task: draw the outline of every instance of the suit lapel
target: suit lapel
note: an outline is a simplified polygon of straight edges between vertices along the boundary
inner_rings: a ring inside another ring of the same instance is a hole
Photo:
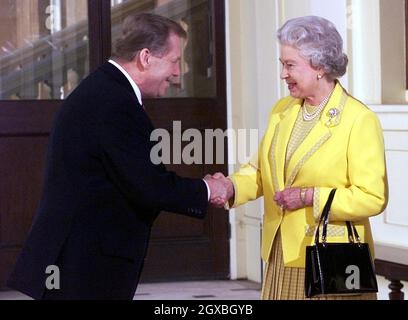
[[[320,119],[318,122],[293,154],[288,164],[287,172],[288,172],[285,183],[285,188],[289,188],[293,183],[298,173],[304,164],[325,142],[329,140],[332,134],[332,128],[338,125],[340,121],[341,113],[344,107],[347,95],[339,83],[337,83],[336,87],[327,105],[323,111]],[[333,111],[337,109],[337,112]]]
[[[148,128],[148,132],[146,134],[150,135],[154,129],[154,125],[152,123],[150,118],[146,112],[144,107],[140,104],[134,91],[129,81],[123,73],[115,66],[109,62],[105,62],[100,68],[100,69],[107,74],[130,94],[134,103],[130,108],[131,110],[136,112],[140,115],[142,119],[144,119]]]

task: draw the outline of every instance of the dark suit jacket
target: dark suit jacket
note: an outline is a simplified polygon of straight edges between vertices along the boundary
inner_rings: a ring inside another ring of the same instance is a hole
[[[150,140],[150,134],[154,128],[144,110],[140,105],[128,80],[116,67],[109,63],[105,64],[86,78],[64,103],[56,118],[50,139],[43,193],[30,233],[8,282],[8,286],[37,299],[132,299],[135,292],[145,256],[152,224],[160,211],[165,210],[199,218],[204,218],[208,203],[205,183],[200,179],[183,178],[167,171],[163,165],[153,165],[150,159],[150,150],[154,144]],[[57,265],[60,269],[60,290],[46,290],[45,284],[48,276],[56,274],[45,274],[48,265]]]

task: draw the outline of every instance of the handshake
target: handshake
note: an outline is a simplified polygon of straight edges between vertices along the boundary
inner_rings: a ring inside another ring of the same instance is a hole
[[[234,197],[234,188],[233,184],[230,179],[226,178],[222,173],[216,173],[213,175],[207,175],[204,179],[208,185],[210,189],[210,204],[218,208],[223,208],[230,199]]]

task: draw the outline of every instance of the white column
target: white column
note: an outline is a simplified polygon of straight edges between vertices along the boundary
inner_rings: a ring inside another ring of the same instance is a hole
[[[256,46],[253,27],[253,11],[249,2],[244,0],[231,0],[226,2],[226,11],[227,63],[228,116],[228,127],[237,130],[243,128],[257,127],[257,121],[256,96],[254,93],[256,82],[254,72],[256,64],[253,51]],[[247,237],[244,219],[246,208],[244,206],[230,211],[231,236],[230,243],[231,278],[235,279],[248,277],[247,268]],[[229,145],[229,159],[230,163],[236,160],[230,157],[236,153],[237,145]],[[229,172],[232,173],[238,168],[234,165],[229,165]],[[250,105],[252,108],[252,113],[247,112]]]
[[[230,0],[226,2],[227,20],[227,35],[228,111],[228,127],[236,129],[258,129],[260,139],[263,135],[267,124],[267,118],[272,106],[279,99],[279,71],[276,36],[277,24],[277,0],[263,0],[251,1],[245,0]],[[261,282],[260,231],[263,211],[262,200],[258,200],[230,211],[231,235],[231,278],[247,278],[256,282]],[[230,173],[234,172],[239,166],[231,165]],[[231,149],[235,146],[230,146],[229,155],[235,154]]]
[[[381,54],[380,31],[380,10],[379,0],[360,0],[351,2],[351,39],[352,51],[351,64],[353,77],[352,78],[351,93],[359,99],[368,104],[381,104],[382,97],[381,72]]]
[[[277,39],[277,31],[280,26],[279,15],[279,8],[278,1],[263,0],[254,1],[256,18],[256,32],[255,36],[257,45],[255,58],[257,62],[257,91],[256,91],[258,102],[259,112],[258,116],[260,136],[263,136],[267,126],[267,119],[273,106],[281,96],[280,64],[279,59],[279,47]]]

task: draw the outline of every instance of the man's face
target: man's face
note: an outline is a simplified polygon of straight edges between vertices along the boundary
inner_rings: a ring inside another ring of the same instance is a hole
[[[144,86],[143,94],[148,97],[153,98],[161,97],[165,95],[167,90],[172,82],[178,82],[180,75],[180,64],[182,43],[182,39],[175,34],[171,33],[169,37],[168,44],[169,50],[163,57],[151,55],[150,60],[150,66]]]

